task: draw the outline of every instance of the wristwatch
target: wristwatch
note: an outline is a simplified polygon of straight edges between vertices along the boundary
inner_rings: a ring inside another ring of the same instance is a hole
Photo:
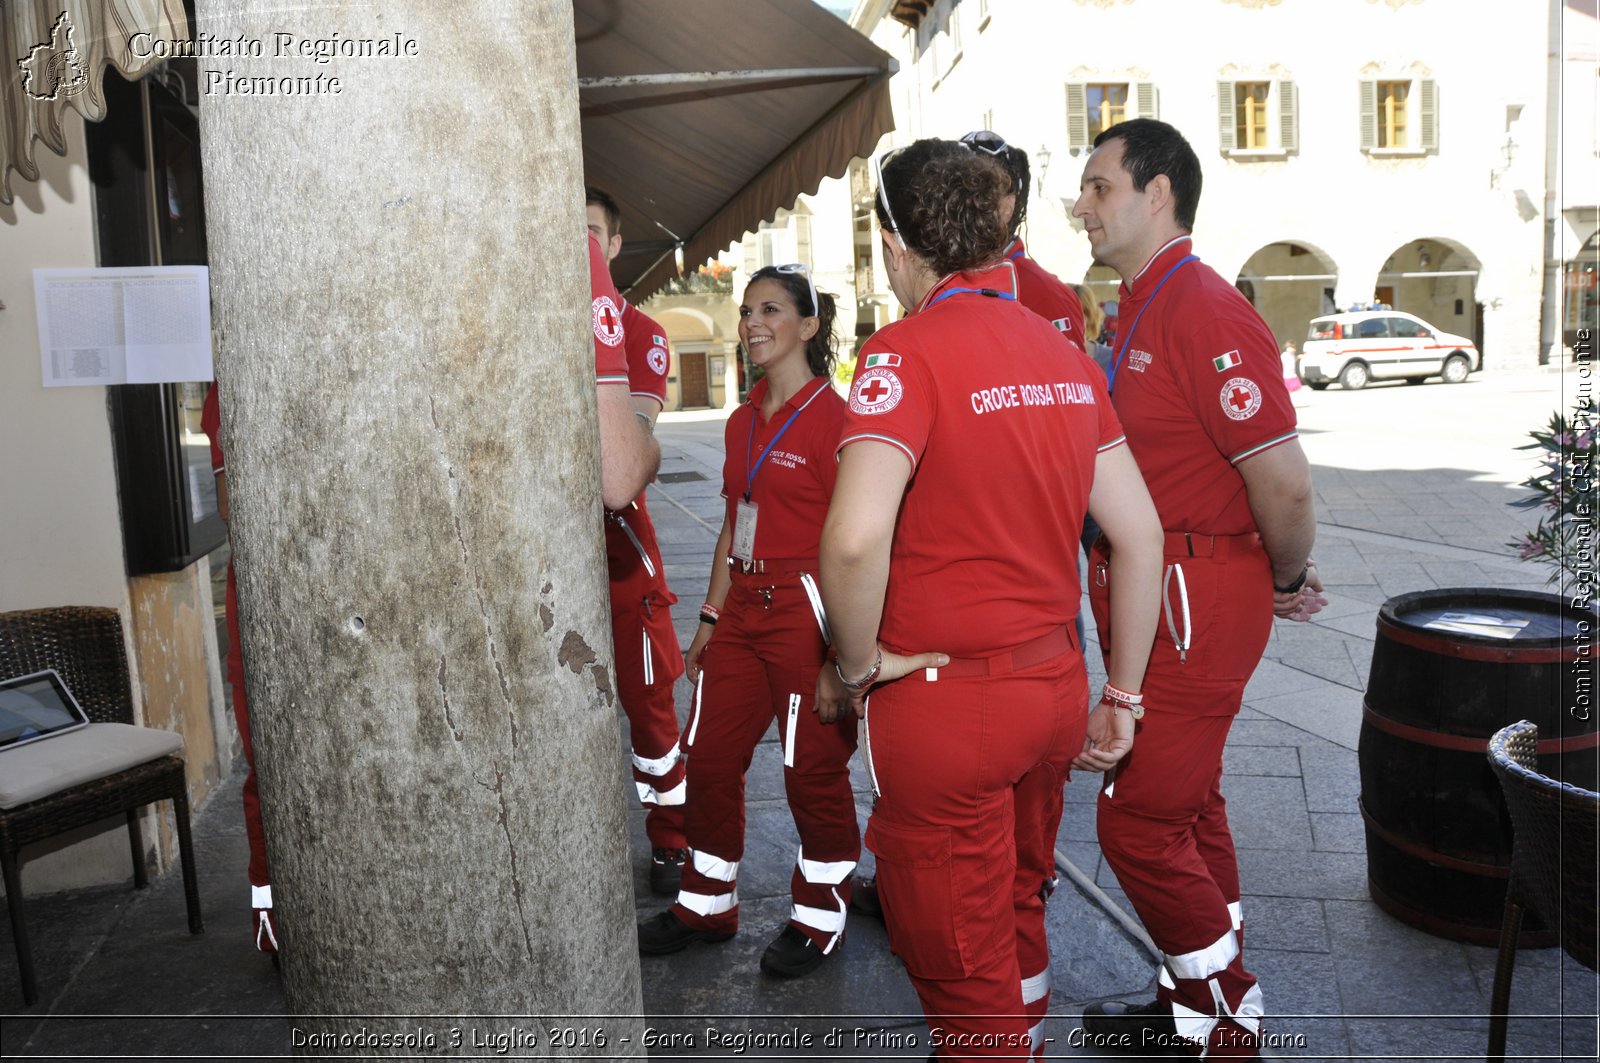
[[[1279,586],[1274,583],[1274,590],[1281,594],[1294,594],[1301,590],[1308,578],[1310,565],[1309,561],[1297,577],[1287,586]]]

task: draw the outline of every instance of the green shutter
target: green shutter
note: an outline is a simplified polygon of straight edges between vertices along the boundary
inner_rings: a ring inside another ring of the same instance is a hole
[[[1377,95],[1376,82],[1372,80],[1361,80],[1359,84],[1360,145],[1362,151],[1371,151],[1377,148]]]
[[[1277,83],[1279,108],[1279,145],[1286,153],[1298,153],[1298,106],[1297,87],[1292,80],[1282,80]]]
[[[1218,80],[1216,84],[1219,130],[1219,149],[1225,155],[1236,149],[1236,108],[1234,96],[1234,82],[1227,80]]]
[[[1066,103],[1067,145],[1069,149],[1083,149],[1091,146],[1088,134],[1089,125],[1087,111],[1085,83],[1072,82],[1066,84]]]
[[[1426,152],[1436,152],[1438,148],[1437,121],[1437,101],[1436,82],[1432,79],[1421,79],[1418,83],[1418,101],[1419,147]]]

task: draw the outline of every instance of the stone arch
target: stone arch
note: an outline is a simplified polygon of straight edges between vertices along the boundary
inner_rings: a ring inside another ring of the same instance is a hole
[[[1470,338],[1482,347],[1482,312],[1478,302],[1477,293],[1483,262],[1466,245],[1455,239],[1423,234],[1396,246],[1381,266],[1375,279],[1373,301],[1416,316],[1443,331]]]
[[[1283,343],[1303,344],[1310,320],[1335,310],[1334,292],[1338,279],[1338,266],[1330,253],[1313,243],[1298,239],[1282,239],[1260,247],[1247,258],[1236,277],[1236,285],[1262,316],[1282,347]]]

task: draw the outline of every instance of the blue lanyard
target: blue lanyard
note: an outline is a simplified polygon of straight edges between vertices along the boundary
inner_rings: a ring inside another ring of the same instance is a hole
[[[746,502],[751,501],[751,493],[756,473],[775,445],[794,422],[806,404],[802,403],[791,415],[762,451],[753,466],[749,463],[756,423],[760,411],[753,411],[747,445],[747,485],[743,497]]]
[[[1137,327],[1145,311],[1154,301],[1157,294],[1176,271],[1189,263],[1197,260],[1198,256],[1190,254],[1180,260],[1166,271],[1143,304],[1124,337],[1116,356],[1108,372],[1108,394],[1114,389],[1116,376]]]
[[[960,294],[978,294],[991,297],[1014,301],[1016,297],[1014,294],[993,289],[983,288],[974,288],[956,287],[945,290],[928,303],[923,309],[926,310],[951,297]]]

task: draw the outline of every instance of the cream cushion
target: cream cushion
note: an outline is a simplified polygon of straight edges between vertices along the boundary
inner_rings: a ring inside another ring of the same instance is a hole
[[[78,730],[40,740],[0,752],[0,809],[11,809],[67,789],[105,777],[167,755],[183,751],[183,737],[173,732],[118,723],[95,723]]]

